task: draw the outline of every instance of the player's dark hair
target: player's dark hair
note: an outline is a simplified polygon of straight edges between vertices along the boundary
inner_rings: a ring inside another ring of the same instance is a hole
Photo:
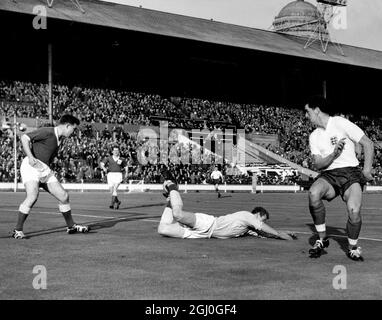
[[[79,119],[74,116],[69,114],[66,114],[62,116],[59,121],[59,124],[66,124],[75,125],[79,125],[80,123]]]
[[[255,207],[252,211],[253,215],[254,214],[260,213],[260,216],[266,216],[267,219],[269,219],[269,213],[265,208],[261,207]]]
[[[309,108],[316,109],[314,108],[319,108],[321,112],[323,112],[327,114],[331,114],[333,111],[330,101],[322,96],[319,95],[309,96],[306,102],[307,105],[308,103]]]

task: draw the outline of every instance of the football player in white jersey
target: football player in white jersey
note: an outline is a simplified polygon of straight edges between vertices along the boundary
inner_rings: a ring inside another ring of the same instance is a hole
[[[285,240],[292,240],[297,238],[293,233],[286,231],[278,231],[266,224],[265,221],[269,218],[269,214],[263,207],[257,207],[251,211],[240,211],[222,216],[217,217],[207,214],[190,212],[183,210],[183,203],[176,184],[170,180],[164,181],[164,195],[169,198],[168,203],[162,215],[158,228],[158,233],[164,236],[187,239],[215,238],[222,239],[234,238],[247,235],[261,237],[270,237]]]
[[[220,192],[218,188],[220,182],[224,183],[224,178],[222,173],[219,171],[217,166],[214,166],[214,168],[210,176],[213,182],[215,188],[215,192],[219,193],[218,194],[218,198],[222,197],[221,196]]]
[[[356,261],[362,261],[361,248],[357,244],[362,222],[361,218],[362,192],[364,185],[373,179],[372,174],[372,166],[374,155],[374,147],[373,143],[358,126],[345,118],[337,116],[332,117],[328,114],[330,106],[325,99],[318,97],[312,97],[305,106],[306,116],[316,128],[309,137],[310,148],[315,167],[320,173],[310,188],[309,193],[309,207],[319,238],[309,252],[311,257],[319,257],[323,249],[329,246],[329,241],[326,234],[325,218],[326,212],[323,200],[331,201],[340,194],[347,207],[348,218],[346,228],[348,239],[348,247],[347,256]],[[363,147],[364,155],[364,164],[361,170],[355,148],[358,143]]]

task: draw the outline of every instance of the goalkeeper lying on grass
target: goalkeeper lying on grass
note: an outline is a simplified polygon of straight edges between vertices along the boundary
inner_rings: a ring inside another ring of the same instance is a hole
[[[222,216],[216,217],[208,214],[188,212],[183,210],[183,203],[176,183],[167,179],[164,183],[164,194],[169,200],[161,218],[158,228],[158,233],[164,236],[179,238],[195,239],[196,238],[214,238],[225,239],[238,237],[248,235],[260,237],[269,237],[286,240],[291,240],[296,239],[295,234],[288,232],[278,231],[269,226],[264,222],[269,218],[269,214],[263,207],[255,207],[252,212],[246,211],[240,211]]]

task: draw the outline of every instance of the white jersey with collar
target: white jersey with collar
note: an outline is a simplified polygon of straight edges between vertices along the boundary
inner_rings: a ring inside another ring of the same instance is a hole
[[[311,134],[309,138],[310,150],[313,155],[319,155],[324,158],[333,152],[336,144],[343,138],[345,138],[345,145],[343,150],[339,157],[334,160],[330,166],[324,170],[329,170],[346,167],[355,167],[359,165],[359,162],[356,156],[355,149],[355,143],[358,143],[364,134],[363,130],[353,123],[345,118],[339,116],[329,117],[329,119],[326,128],[316,128]]]

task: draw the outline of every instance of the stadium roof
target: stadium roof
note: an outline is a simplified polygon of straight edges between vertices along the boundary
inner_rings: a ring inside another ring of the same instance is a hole
[[[304,50],[305,39],[279,33],[191,17],[123,5],[92,0],[78,0],[86,13],[82,13],[71,0],[55,0],[52,8],[47,8],[48,17],[63,20],[121,29],[205,42],[210,43],[299,57],[376,69],[382,70],[382,52],[343,44],[344,57],[334,47],[330,46],[326,54],[322,52],[319,43]],[[47,5],[46,0],[1,0],[0,5],[0,10],[33,15],[33,7],[37,5]]]

